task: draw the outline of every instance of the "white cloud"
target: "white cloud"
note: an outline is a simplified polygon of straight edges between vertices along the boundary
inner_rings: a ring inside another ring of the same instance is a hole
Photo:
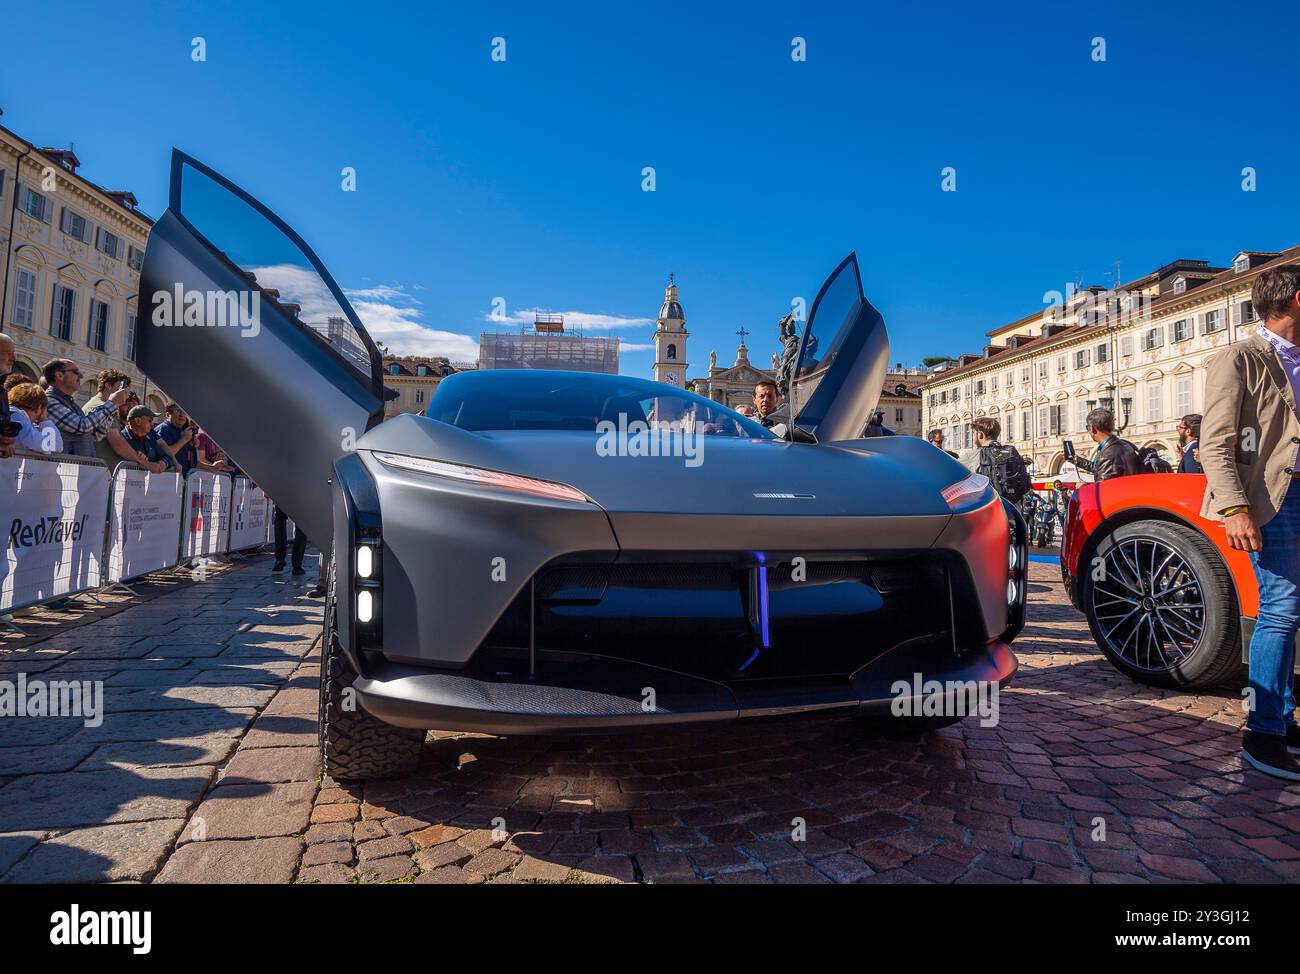
[[[361,322],[374,341],[382,343],[395,355],[445,356],[453,361],[474,361],[478,355],[478,342],[472,337],[431,327],[424,323],[419,301],[407,293],[404,287],[399,284],[344,290],[346,295]],[[282,264],[252,269],[261,285],[279,290],[283,301],[300,304],[302,319],[310,324],[323,324],[330,316],[343,315],[339,305],[322,280],[313,270],[298,265]]]
[[[563,316],[566,326],[584,331],[607,331],[625,328],[644,327],[654,324],[653,319],[612,315],[570,310],[559,312],[537,308],[525,308],[503,315],[494,312],[485,315],[484,320],[501,324],[524,325],[532,324],[535,316],[539,314],[559,314]]]

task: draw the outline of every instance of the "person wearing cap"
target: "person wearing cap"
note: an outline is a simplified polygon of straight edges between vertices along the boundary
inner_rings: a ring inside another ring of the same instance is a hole
[[[128,411],[126,423],[121,432],[128,445],[145,459],[144,468],[153,473],[160,473],[176,467],[171,455],[161,447],[159,434],[152,428],[156,415],[149,407],[141,404],[133,407]]]

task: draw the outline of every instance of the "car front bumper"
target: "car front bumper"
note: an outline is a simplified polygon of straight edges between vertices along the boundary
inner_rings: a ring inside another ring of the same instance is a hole
[[[396,726],[512,735],[575,734],[661,728],[828,710],[883,717],[897,712],[897,701],[913,696],[914,688],[935,681],[947,685],[1007,685],[1019,665],[1008,644],[997,642],[961,653],[914,655],[903,646],[876,659],[839,683],[790,682],[776,687],[716,682],[634,662],[603,657],[581,657],[565,667],[548,666],[545,680],[514,672],[475,673],[440,671],[389,662],[381,664],[353,684],[360,704],[374,716]]]

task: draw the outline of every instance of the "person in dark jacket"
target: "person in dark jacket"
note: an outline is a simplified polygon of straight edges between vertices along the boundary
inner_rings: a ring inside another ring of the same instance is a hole
[[[1098,446],[1091,460],[1075,459],[1076,466],[1093,474],[1098,482],[1123,476],[1134,475],[1141,472],[1137,450],[1131,443],[1118,437],[1115,432],[1115,422],[1113,412],[1103,407],[1097,407],[1087,414],[1086,423],[1089,436]]]
[[[1177,472],[1183,473],[1202,474],[1203,469],[1198,459],[1200,428],[1202,418],[1201,414],[1188,414],[1181,419],[1178,431],[1182,453]]]

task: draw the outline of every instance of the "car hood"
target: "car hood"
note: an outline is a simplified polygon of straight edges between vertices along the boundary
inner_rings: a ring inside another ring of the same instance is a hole
[[[608,512],[687,515],[763,515],[831,517],[945,516],[951,513],[939,491],[969,473],[959,464],[915,437],[890,437],[831,444],[811,444],[718,437],[697,438],[695,455],[632,456],[601,449],[601,437],[589,432],[497,431],[474,433],[421,417],[403,415],[382,424],[359,440],[356,448],[453,462],[566,484],[579,489]]]

